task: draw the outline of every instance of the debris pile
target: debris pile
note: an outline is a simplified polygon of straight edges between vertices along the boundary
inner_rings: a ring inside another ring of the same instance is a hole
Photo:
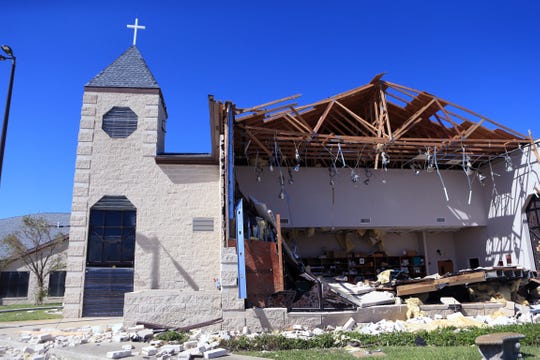
[[[226,349],[219,347],[221,343],[235,337],[244,336],[252,339],[265,333],[259,332],[252,333],[246,326],[240,331],[233,332],[225,331],[211,333],[200,330],[191,330],[187,341],[183,342],[158,340],[156,335],[164,331],[148,329],[142,325],[126,328],[121,324],[103,326],[92,326],[60,330],[55,328],[36,328],[29,331],[21,331],[14,341],[3,341],[4,346],[0,346],[0,358],[18,359],[49,360],[65,358],[60,354],[62,349],[76,349],[81,346],[99,345],[102,349],[106,343],[114,349],[106,353],[106,358],[117,359],[138,355],[147,358],[164,359],[191,359],[197,357],[208,359],[222,357],[228,354]],[[512,304],[517,310],[512,317],[501,312],[490,315],[465,316],[459,311],[444,316],[439,314],[428,316],[420,310],[421,302],[412,300],[408,301],[411,310],[407,320],[384,320],[374,323],[357,323],[352,317],[341,326],[321,328],[310,328],[300,325],[294,325],[288,330],[276,333],[287,338],[300,339],[309,339],[315,336],[331,333],[335,336],[337,346],[345,346],[352,351],[359,352],[359,348],[350,342],[347,332],[357,332],[363,334],[377,335],[382,333],[428,331],[443,327],[454,327],[460,329],[470,327],[489,327],[493,326],[532,323],[540,323],[540,306],[523,306]]]
[[[54,328],[36,328],[31,331],[22,331],[17,339],[2,341],[9,345],[0,347],[0,358],[13,359],[52,360],[65,358],[62,354],[62,349],[74,349],[84,344],[91,345],[118,344],[117,349],[106,352],[106,358],[117,359],[140,355],[146,358],[167,359],[191,359],[197,357],[203,357],[207,359],[222,357],[228,354],[227,350],[219,347],[220,341],[231,338],[228,332],[222,332],[210,334],[199,331],[192,331],[188,341],[181,344],[174,341],[167,342],[153,338],[159,331],[148,329],[141,325],[125,328],[121,323],[107,326],[95,326],[62,330]],[[134,343],[142,344],[136,351]]]
[[[421,298],[429,303],[437,303],[445,296],[455,297],[462,302],[498,302],[503,303],[510,301],[525,305],[540,303],[539,293],[538,289],[540,282],[535,271],[527,270],[516,267],[491,267],[487,268],[467,269],[454,274],[449,273],[442,276],[437,274],[415,279],[405,278],[397,278],[392,275],[395,270],[385,270],[378,275],[377,281],[370,281],[366,280],[353,284],[334,278],[318,278],[323,290],[321,294],[324,302],[326,294],[333,293],[358,308],[396,303],[402,303],[412,296]]]

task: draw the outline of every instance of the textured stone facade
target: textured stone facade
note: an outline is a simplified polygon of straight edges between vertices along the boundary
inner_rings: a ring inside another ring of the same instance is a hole
[[[134,274],[134,293],[130,295],[126,310],[141,313],[137,294],[143,294],[149,290],[172,290],[190,293],[193,298],[214,298],[220,294],[215,283],[220,277],[220,257],[222,220],[220,190],[220,174],[218,165],[157,165],[154,157],[164,149],[164,128],[166,113],[159,92],[120,92],[116,91],[86,91],[83,98],[74,182],[68,267],[64,313],[65,317],[81,317],[90,208],[105,195],[124,196],[137,208],[136,240]],[[114,139],[109,137],[102,129],[102,116],[114,106],[128,107],[138,115],[137,129],[128,138]],[[214,219],[213,231],[193,232],[192,219],[199,217]],[[153,308],[148,304],[142,313],[152,314],[165,308]],[[173,311],[179,319],[192,310],[185,306],[183,311]],[[162,298],[158,291],[155,298]]]

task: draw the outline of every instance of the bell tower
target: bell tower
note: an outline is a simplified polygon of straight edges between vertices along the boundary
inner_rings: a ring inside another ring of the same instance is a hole
[[[121,316],[123,309],[123,293],[134,290],[134,268],[138,212],[142,194],[152,186],[149,182],[141,181],[156,171],[155,156],[164,151],[164,137],[167,114],[161,90],[134,43],[111,64],[85,85],[83,98],[75,168],[65,297],[64,302],[64,317],[94,316]],[[108,313],[102,313],[99,301],[109,301],[122,298],[121,303],[107,307]],[[101,298],[94,296],[96,292],[102,294]]]

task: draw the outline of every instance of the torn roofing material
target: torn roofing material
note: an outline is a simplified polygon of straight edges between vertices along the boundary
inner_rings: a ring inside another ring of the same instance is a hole
[[[382,74],[378,74],[367,84],[354,89],[311,104],[300,106],[292,102],[300,96],[296,95],[246,109],[237,109],[235,138],[236,154],[244,154],[245,158],[266,157],[274,159],[277,147],[281,158],[298,159],[308,166],[327,166],[336,160],[346,162],[350,165],[376,167],[380,166],[403,167],[419,163],[424,164],[436,153],[439,168],[462,167],[464,157],[475,167],[493,158],[531,142],[530,138],[475,112],[426,92],[382,80]]]

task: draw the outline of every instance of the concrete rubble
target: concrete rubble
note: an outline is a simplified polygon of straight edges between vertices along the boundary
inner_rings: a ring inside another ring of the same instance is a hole
[[[240,331],[205,332],[204,330],[193,330],[189,333],[190,339],[182,344],[154,339],[156,331],[139,326],[125,328],[122,324],[100,326],[90,326],[68,329],[46,328],[35,328],[29,331],[18,332],[18,337],[0,346],[0,359],[22,359],[45,360],[66,359],[58,353],[57,349],[74,349],[85,344],[103,347],[106,343],[112,350],[107,352],[106,357],[110,359],[120,359],[135,356],[147,359],[191,359],[195,357],[209,359],[227,356],[229,352],[220,346],[221,341],[241,336],[254,338],[264,333],[251,331],[246,327]],[[421,330],[428,331],[450,326],[460,328],[531,323],[540,323],[540,314],[537,307],[524,306],[509,302],[506,308],[513,308],[512,312],[496,312],[490,315],[465,316],[462,312],[458,311],[444,315],[436,314],[429,316],[422,312],[416,312],[407,320],[382,320],[375,323],[358,323],[351,317],[341,326],[333,327],[329,326],[325,329],[296,325],[287,330],[275,333],[287,338],[306,339],[327,333],[333,333],[336,339],[336,344],[342,346],[346,345],[354,351],[360,351],[358,347],[353,345],[347,335],[350,331],[373,335],[395,332],[409,332]],[[132,344],[139,344],[137,350]]]

